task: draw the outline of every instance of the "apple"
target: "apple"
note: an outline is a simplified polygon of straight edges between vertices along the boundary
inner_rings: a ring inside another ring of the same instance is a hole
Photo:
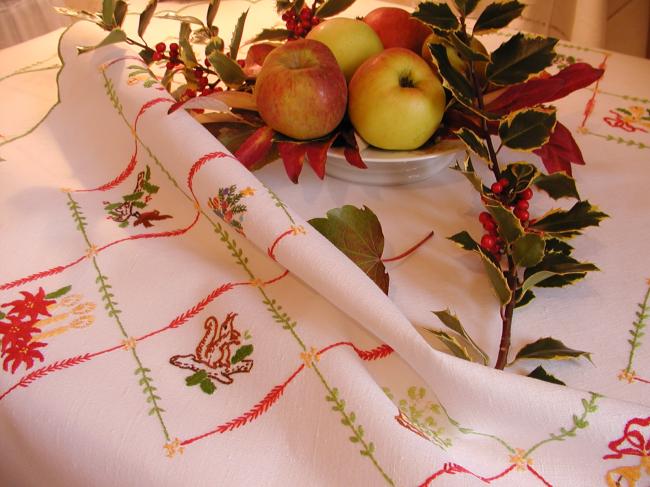
[[[268,53],[256,81],[255,92],[258,110],[263,120],[276,131],[293,138],[303,140],[321,137],[327,134],[337,127],[345,114],[348,93],[346,80],[331,50],[323,43],[310,39],[299,39],[285,44]]]
[[[366,59],[380,52],[384,49],[382,42],[379,37],[369,25],[357,19],[343,18],[333,18],[319,23],[307,34],[306,38],[319,41],[328,46],[333,53],[348,82],[351,78],[354,72]]]
[[[444,90],[437,76],[423,59],[408,49],[400,48],[390,48],[364,62],[356,71],[349,85],[349,97],[348,112],[352,124],[361,137],[374,146],[390,150],[412,150],[424,144],[434,133],[440,124],[445,108],[446,103]]]
[[[424,41],[431,32],[431,30],[426,24],[411,16],[409,12],[400,8],[394,7],[381,7],[371,11],[362,19],[378,34],[383,44],[384,48],[400,47],[409,49],[420,55],[422,45]]]

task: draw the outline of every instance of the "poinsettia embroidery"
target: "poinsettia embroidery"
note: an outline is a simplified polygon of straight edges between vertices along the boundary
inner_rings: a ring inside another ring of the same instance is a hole
[[[197,346],[194,354],[176,355],[170,358],[170,363],[180,368],[193,370],[194,374],[186,378],[187,386],[199,385],[202,391],[208,394],[212,394],[216,388],[211,379],[226,385],[233,383],[233,374],[250,372],[254,361],[248,358],[253,352],[253,345],[244,342],[250,340],[251,336],[246,330],[243,335],[235,327],[236,313],[228,313],[221,323],[213,316],[207,318],[204,324],[204,335]]]
[[[218,190],[217,196],[213,197],[208,200],[208,206],[212,209],[215,214],[234,227],[238,232],[243,234],[243,225],[244,216],[247,210],[247,206],[240,201],[244,198],[253,195],[255,190],[249,187],[239,190],[235,184]]]
[[[640,460],[638,465],[634,465],[619,467],[609,470],[606,474],[605,479],[609,487],[623,486],[622,480],[625,480],[627,487],[635,487],[638,481],[643,477],[648,477],[650,481],[650,416],[645,418],[634,418],[628,421],[624,429],[623,435],[619,438],[610,442],[608,446],[613,453],[605,455],[602,459],[620,459],[626,457],[639,457]]]
[[[650,109],[639,106],[631,106],[626,108],[617,108],[608,112],[612,115],[602,118],[606,123],[612,127],[621,129],[627,132],[634,132],[639,131],[647,133],[650,128]]]
[[[147,228],[152,227],[154,221],[169,219],[171,215],[160,214],[159,210],[140,211],[146,209],[154,194],[158,192],[159,187],[150,182],[151,172],[148,165],[145,170],[138,173],[135,187],[132,192],[122,197],[123,201],[112,203],[108,201],[103,201],[104,207],[108,214],[108,219],[118,222],[120,227],[126,227],[131,223],[135,226],[142,225]]]

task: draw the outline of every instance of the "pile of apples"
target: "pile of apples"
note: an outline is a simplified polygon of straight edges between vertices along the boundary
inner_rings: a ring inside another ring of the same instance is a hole
[[[433,35],[431,29],[402,9],[394,7],[381,7],[370,12],[362,20],[339,17],[324,20],[313,27],[304,39],[291,40],[270,52],[264,62],[256,81],[255,92],[257,107],[262,118],[272,129],[294,139],[311,140],[324,137],[336,129],[347,112],[355,131],[368,143],[378,148],[390,150],[410,150],[418,148],[431,138],[442,120],[446,103],[444,90],[433,63],[426,47]]]

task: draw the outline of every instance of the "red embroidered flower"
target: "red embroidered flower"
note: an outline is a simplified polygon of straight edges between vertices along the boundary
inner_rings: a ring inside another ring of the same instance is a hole
[[[625,455],[642,456],[640,457],[650,456],[650,416],[646,418],[635,418],[628,421],[624,429],[624,433],[622,437],[609,443],[609,449],[616,453],[604,456],[603,459],[618,459]]]
[[[48,344],[41,342],[29,342],[21,341],[19,342],[13,342],[10,347],[6,350],[5,354],[6,356],[3,362],[3,369],[7,372],[9,364],[14,363],[11,367],[11,374],[15,373],[19,366],[24,363],[27,369],[31,368],[34,364],[34,359],[39,359],[42,363],[44,359],[43,354],[37,349],[45,346]]]
[[[31,321],[35,321],[39,314],[45,316],[51,316],[47,309],[48,305],[55,303],[55,300],[49,300],[45,299],[45,292],[41,286],[35,296],[31,293],[26,291],[19,292],[25,297],[21,300],[16,300],[2,305],[2,307],[12,306],[12,307],[7,314],[10,315],[16,314],[20,318],[29,317]]]
[[[0,335],[2,335],[2,339],[0,343],[0,351],[3,356],[8,347],[13,343],[18,342],[30,342],[33,333],[40,333],[40,329],[33,326],[34,322],[30,321],[25,322],[21,321],[20,317],[16,315],[8,315],[6,318],[10,321],[8,322],[0,321]]]

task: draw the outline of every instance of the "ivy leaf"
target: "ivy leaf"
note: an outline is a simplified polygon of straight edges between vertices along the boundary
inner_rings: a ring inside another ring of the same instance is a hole
[[[489,159],[488,151],[483,141],[479,138],[477,134],[470,129],[464,127],[454,132],[465,144],[469,149],[475,153],[480,157],[485,160]]]
[[[502,44],[492,53],[491,60],[486,69],[486,75],[489,81],[498,85],[506,85],[518,83],[525,81],[532,75],[536,74],[550,66],[555,55],[553,51],[557,39],[542,37],[526,37],[523,33],[518,33]]]
[[[478,18],[473,30],[474,35],[480,32],[484,32],[505,27],[513,20],[521,15],[525,5],[515,0],[504,2],[496,2],[488,5]]]
[[[448,309],[440,311],[433,311],[433,312],[443,324],[460,335],[470,344],[473,349],[481,358],[484,364],[488,365],[488,356],[474,341],[463,327],[459,319]]]
[[[524,109],[501,121],[499,125],[499,135],[504,145],[510,148],[518,150],[529,151],[540,147],[547,143],[555,125],[556,121],[555,110],[533,109]]]
[[[532,267],[538,264],[544,256],[545,243],[543,238],[536,234],[528,233],[515,240],[513,244],[513,257],[516,264],[523,267]]]
[[[389,278],[381,259],[384,248],[384,238],[380,222],[374,213],[365,206],[361,209],[348,205],[327,211],[327,218],[316,218],[309,220],[310,224],[331,242],[358,266],[387,294],[389,286]]]
[[[111,31],[100,43],[95,46],[77,47],[78,54],[86,53],[98,48],[117,43],[121,42],[125,42],[127,39],[127,34],[123,30],[116,28]]]
[[[478,251],[479,247],[478,243],[470,236],[468,232],[463,231],[447,238],[457,244],[465,250],[472,251]]]
[[[231,359],[231,364],[235,364],[245,359],[245,358],[253,353],[254,348],[252,344],[246,344],[237,349],[234,355]]]
[[[220,0],[210,0],[206,15],[206,24],[209,30],[212,26],[215,18],[220,5]]]
[[[439,73],[443,79],[443,86],[451,91],[454,97],[465,106],[472,107],[473,89],[466,77],[454,68],[449,60],[446,47],[440,44],[429,44],[429,49],[437,64]]]
[[[246,77],[242,69],[236,61],[230,58],[218,49],[213,49],[208,56],[209,61],[223,82],[231,88],[237,88],[245,81]]]
[[[493,260],[489,257],[479,248],[478,253],[480,254],[483,265],[497,297],[502,305],[508,304],[512,296],[512,293],[508,286],[506,278],[501,269],[497,266]]]
[[[70,291],[72,286],[68,285],[50,293],[45,296],[45,299],[55,299],[60,297],[64,295]]]
[[[451,351],[453,355],[457,357],[468,361],[472,361],[471,357],[465,347],[453,336],[443,331],[426,328],[423,329],[427,331],[435,336]]]
[[[206,372],[204,370],[200,370],[185,379],[187,387],[188,386],[193,386],[198,384],[202,381],[208,377]]]
[[[585,165],[585,162],[581,152],[570,131],[558,121],[547,143],[540,148],[533,151],[533,153],[539,156],[546,169],[550,174],[561,171],[566,172],[570,177],[572,173],[571,164]]]
[[[511,210],[501,205],[486,205],[486,208],[496,221],[499,235],[508,243],[512,243],[524,234],[524,230],[519,219],[514,214]]]
[[[572,349],[568,347],[560,341],[550,337],[545,337],[523,347],[517,354],[513,362],[522,359],[536,359],[563,360],[584,357],[591,361],[590,353]]]
[[[565,383],[546,371],[541,365],[540,365],[533,370],[533,371],[528,374],[528,377],[534,378],[540,380],[555,384],[562,385],[566,385]]]
[[[472,13],[472,12],[476,7],[480,0],[453,0],[456,6],[461,15],[466,16]]]
[[[355,0],[326,0],[316,11],[316,16],[322,18],[330,17],[339,14],[345,10],[354,3]]]
[[[282,41],[287,39],[292,32],[286,29],[278,28],[280,29],[264,29],[251,40],[250,43],[255,43],[263,41]]]
[[[580,199],[577,189],[575,181],[572,177],[562,172],[557,172],[549,175],[543,174],[538,175],[533,182],[538,188],[544,191],[552,198],[556,200],[560,198],[565,197]]]
[[[122,26],[124,19],[128,10],[128,5],[125,1],[121,0],[117,0],[115,7],[115,11],[114,13],[116,25],[120,28]]]
[[[208,394],[213,394],[216,389],[216,387],[212,381],[208,378],[206,378],[200,382],[200,387],[202,391]]]
[[[238,20],[234,31],[231,40],[229,48],[229,56],[232,60],[236,60],[241,41],[242,36],[244,27],[249,9],[242,13]]]
[[[597,207],[593,206],[586,200],[584,201],[578,201],[569,211],[559,210],[551,210],[529,226],[533,229],[551,234],[557,234],[568,233],[571,235],[580,234],[582,229],[591,226],[599,226],[600,221],[609,216],[602,212]]]
[[[436,3],[428,1],[420,3],[417,10],[411,14],[412,16],[427,24],[431,25],[439,29],[447,31],[452,30],[457,30],[460,26],[456,17],[449,6],[445,3]]]
[[[140,15],[139,19],[138,28],[138,34],[140,38],[142,38],[154,14],[157,7],[157,0],[149,0],[147,5]]]

